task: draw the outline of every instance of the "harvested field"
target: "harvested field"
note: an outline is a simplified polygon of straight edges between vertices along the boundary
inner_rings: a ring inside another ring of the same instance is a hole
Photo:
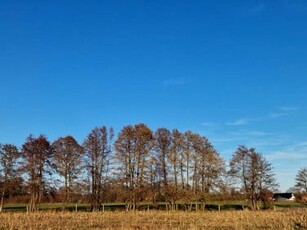
[[[186,229],[307,229],[307,210],[303,208],[299,209],[285,209],[274,211],[235,211],[213,212],[184,212],[180,211],[176,212],[156,211],[120,212],[99,212],[94,213],[80,212],[76,213],[72,212],[55,212],[21,213],[9,212],[0,214],[0,229],[93,229]]]

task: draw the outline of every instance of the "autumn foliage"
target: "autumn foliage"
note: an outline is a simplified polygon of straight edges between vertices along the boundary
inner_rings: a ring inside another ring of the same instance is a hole
[[[101,204],[107,202],[125,202],[127,210],[136,210],[141,202],[166,202],[168,210],[175,210],[178,202],[185,204],[187,208],[192,207],[192,202],[197,202],[204,207],[211,194],[218,194],[228,197],[233,193],[244,194],[251,200],[252,207],[255,208],[257,202],[264,199],[260,192],[275,189],[276,185],[271,165],[263,156],[254,149],[241,146],[235,151],[230,163],[230,172],[227,168],[225,161],[207,138],[197,133],[190,131],[182,132],[176,129],[170,130],[163,128],[152,130],[144,123],[124,126],[116,135],[113,129],[104,126],[95,128],[89,132],[83,143],[79,143],[73,136],[69,135],[57,139],[51,143],[44,134],[37,137],[30,135],[21,148],[7,144],[1,145],[0,164],[1,206],[13,199],[29,203],[29,211],[38,211],[40,202],[62,202],[64,208],[67,203],[90,203],[93,211],[101,209]]]

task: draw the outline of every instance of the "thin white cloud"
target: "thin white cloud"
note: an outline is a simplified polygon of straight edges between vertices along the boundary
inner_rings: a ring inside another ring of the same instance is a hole
[[[210,139],[212,143],[216,144],[222,148],[229,148],[230,145],[234,149],[239,145],[244,145],[254,147],[258,150],[264,153],[270,153],[270,149],[280,149],[281,146],[285,146],[286,142],[287,144],[291,138],[291,137],[287,135],[275,133],[256,130],[239,130],[235,131],[222,132],[224,134],[220,134],[215,133],[211,135]]]
[[[251,120],[252,122],[252,119],[241,118],[243,119],[239,119],[231,122],[227,122],[226,125],[233,126],[237,126],[246,125],[250,123]]]
[[[271,133],[261,131],[253,130],[252,131],[246,130],[238,130],[240,131],[236,131],[228,132],[226,133],[232,136],[247,137],[262,137],[271,135]]]
[[[274,112],[270,114],[269,117],[270,118],[274,118],[272,119],[277,118],[287,115],[286,114],[288,113],[278,112]]]
[[[282,111],[288,112],[291,111],[295,111],[300,109],[300,107],[289,107],[285,106],[284,107],[280,107],[278,108]]]
[[[307,155],[306,151],[304,154],[298,152],[286,151],[277,151],[275,152],[266,156],[270,160],[298,160],[307,159]]]
[[[284,149],[279,150],[267,155],[267,158],[270,160],[306,160],[307,162],[307,142],[301,142],[282,148]]]
[[[278,107],[278,111],[272,112],[269,116],[269,118],[273,118],[271,119],[277,118],[284,117],[282,116],[288,115],[292,112],[296,111],[300,109],[300,107],[296,107],[282,106],[283,107]]]
[[[258,136],[259,137],[266,136],[270,135],[270,133],[258,131],[250,131],[246,133],[247,135],[252,136]]]
[[[219,144],[232,143],[238,143],[235,145],[241,144],[242,140],[242,138],[237,136],[236,137],[232,136],[228,136],[230,137],[215,137],[211,138],[212,142],[215,143]]]
[[[305,149],[303,150],[307,152],[307,141],[302,141],[304,142],[300,142],[292,146],[295,148],[298,148],[303,149]],[[306,156],[307,158],[307,153]]]
[[[163,85],[169,86],[184,85],[188,83],[188,80],[185,78],[174,78],[172,79],[167,79],[163,81]]]
[[[202,122],[201,125],[207,127],[213,127],[217,126],[217,124],[213,122]]]

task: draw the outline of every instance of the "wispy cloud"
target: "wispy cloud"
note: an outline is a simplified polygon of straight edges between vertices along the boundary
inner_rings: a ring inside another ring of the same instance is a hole
[[[236,121],[227,122],[226,125],[233,126],[237,126],[246,125],[250,123],[253,119],[241,118],[243,119],[234,120]]]
[[[227,146],[233,146],[234,149],[238,145],[244,144],[245,145],[254,147],[258,149],[259,147],[261,151],[267,152],[267,149],[278,148],[280,149],[280,146],[284,146],[288,141],[290,137],[286,135],[281,134],[262,131],[256,130],[239,130],[235,131],[223,132],[223,135],[216,133],[211,135],[212,142],[224,147]]]
[[[296,107],[282,106],[283,107],[278,107],[276,112],[275,110],[274,112],[270,113],[269,118],[277,118],[282,117],[300,109],[300,107]]]
[[[300,107],[289,107],[285,106],[284,107],[280,107],[278,108],[282,111],[288,112],[291,111],[295,111],[300,109]]]
[[[269,154],[265,156],[269,161],[273,163],[274,168],[275,168],[277,173],[276,175],[279,182],[281,186],[281,190],[285,191],[291,186],[295,183],[295,176],[297,172],[300,168],[305,167],[307,163],[307,141],[302,141],[304,142],[299,142],[294,144],[284,145],[285,146],[274,151]]]
[[[267,158],[270,160],[306,160],[307,162],[307,142],[301,142],[291,145],[287,146],[282,149],[271,153],[272,154],[267,155]]]
[[[242,143],[242,138],[238,136],[228,136],[226,137],[215,137],[211,138],[213,143],[221,144],[230,143],[236,143],[235,146]]]
[[[246,134],[250,136],[255,136],[262,137],[270,135],[270,133],[258,131],[250,131],[246,133]]]
[[[269,118],[278,118],[286,115],[286,113],[282,112],[273,112],[269,114]]]
[[[184,85],[188,83],[188,79],[186,78],[175,78],[171,79],[167,79],[162,82],[163,84],[164,85],[169,86]]]
[[[242,130],[238,130],[236,131],[231,131],[226,133],[227,135],[234,136],[244,137],[251,136],[256,136],[261,134],[259,133],[263,133],[265,132],[255,131],[250,131]]]
[[[297,152],[287,151],[277,151],[275,152],[266,156],[270,160],[296,160],[307,159],[305,155],[307,155],[306,152],[303,154]]]
[[[215,127],[218,125],[216,123],[212,122],[202,122],[201,125],[207,127]]]

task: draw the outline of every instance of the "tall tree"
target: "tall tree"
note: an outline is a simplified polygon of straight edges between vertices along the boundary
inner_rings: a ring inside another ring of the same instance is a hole
[[[72,190],[73,182],[77,177],[77,175],[81,172],[81,168],[83,148],[78,143],[72,136],[67,136],[65,137],[61,137],[56,140],[52,145],[54,153],[54,164],[55,168],[59,175],[64,178],[64,197],[62,201],[64,206],[70,201],[70,197]]]
[[[108,128],[104,126],[100,127],[97,127],[93,129],[87,137],[83,145],[85,153],[86,164],[86,168],[87,168],[91,178],[91,207],[94,212],[100,210],[103,196],[103,191],[106,186],[107,181],[107,177],[109,162],[109,158],[112,151],[112,141],[114,136],[114,132],[112,128]]]
[[[184,139],[183,135],[179,130],[175,129],[173,130],[172,131],[172,143],[170,148],[170,152],[168,158],[170,164],[172,169],[172,174],[174,182],[175,190],[178,191],[179,187],[179,179],[178,177],[180,172],[181,177],[181,181],[183,181],[182,176],[183,178],[183,169],[182,154],[184,147]]]
[[[184,134],[184,140],[183,144],[184,146],[184,150],[182,153],[182,158],[185,163],[181,165],[183,166],[182,167],[181,171],[183,172],[184,171],[186,172],[185,179],[185,184],[183,179],[182,181],[183,185],[183,189],[184,188],[187,190],[191,189],[191,183],[190,185],[191,176],[192,172],[191,171],[193,168],[193,161],[194,155],[193,142],[195,137],[194,133],[190,131],[186,131]]]
[[[124,127],[119,134],[117,139],[115,143],[115,148],[116,152],[115,157],[117,161],[119,166],[119,170],[123,173],[121,177],[122,182],[124,187],[126,187],[128,195],[127,202],[127,209],[135,209],[137,204],[143,197],[144,186],[146,181],[149,181],[150,177],[148,175],[149,170],[150,172],[148,161],[150,157],[150,152],[152,148],[152,143],[153,135],[151,131],[145,124],[141,123],[133,126],[129,125]]]
[[[196,190],[200,190],[201,193],[208,193],[220,189],[221,185],[222,177],[225,172],[225,165],[224,161],[219,154],[214,148],[207,138],[203,137],[198,134],[194,134],[192,141],[193,149],[195,152],[194,163],[195,167],[195,171],[193,176],[196,180],[194,184],[196,185]]]
[[[301,169],[300,169],[297,174],[295,179],[296,181],[295,188],[301,192],[306,193],[307,193],[307,169],[306,167]]]
[[[1,145],[0,143],[0,182],[1,186],[0,193],[1,197],[0,204],[0,212],[2,212],[4,203],[4,198],[6,194],[11,192],[13,187],[17,185],[13,183],[15,182],[18,175],[18,159],[20,156],[20,154],[17,147],[11,144],[7,144]]]
[[[154,148],[155,152],[157,155],[157,164],[161,175],[162,183],[164,189],[167,190],[168,180],[168,155],[169,157],[172,142],[172,138],[171,133],[168,129],[162,128],[160,128],[155,131],[154,136]]]
[[[129,204],[132,200],[132,193],[135,188],[135,174],[136,162],[136,158],[134,154],[135,144],[134,138],[135,134],[134,127],[130,125],[123,127],[118,136],[115,142],[115,157],[118,166],[117,170],[119,171],[118,176],[121,182],[126,194],[126,202]]]
[[[43,189],[46,181],[44,181],[46,173],[50,173],[49,167],[50,165],[50,160],[52,155],[52,151],[50,143],[44,135],[40,135],[39,137],[35,138],[34,136],[30,135],[26,140],[22,147],[22,153],[24,165],[23,168],[25,172],[29,177],[28,184],[29,189],[31,194],[31,197],[29,207],[29,211],[36,211],[41,200],[43,193]]]
[[[276,189],[277,185],[274,172],[272,167],[270,163],[259,153],[253,148],[248,149],[247,147],[243,146],[239,146],[235,152],[230,162],[230,175],[241,180],[244,190],[250,200],[252,209],[256,209],[257,205],[257,201],[259,200],[261,191],[265,189],[265,190]]]
[[[171,132],[171,143],[168,155],[167,156],[167,163],[169,166],[168,184],[167,189],[165,192],[165,195],[168,201],[168,207],[171,211],[172,210],[176,209],[176,202],[179,197],[179,193],[182,186],[179,189],[180,183],[180,181],[183,182],[183,160],[182,156],[184,148],[184,137],[182,133],[178,130],[174,128]]]
[[[222,175],[224,174],[225,168],[223,159],[219,155],[217,151],[216,151],[208,140],[197,133],[190,131],[186,131],[183,135],[183,141],[181,141],[183,148],[180,154],[179,153],[180,159],[180,165],[181,177],[185,179],[181,179],[182,183],[181,198],[185,200],[186,204],[190,204],[187,207],[191,208],[192,201],[197,199],[203,202],[205,194],[220,188],[221,187]],[[185,175],[181,173],[185,171]]]
[[[242,186],[245,193],[248,193],[248,179],[249,181],[247,170],[248,172],[248,168],[249,150],[246,146],[242,145],[238,147],[234,153],[230,162],[230,169],[229,173],[233,178],[238,179],[239,179],[243,186]]]
[[[141,122],[140,124],[136,124],[134,128],[135,130],[135,153],[137,161],[137,167],[136,171],[137,179],[137,183],[136,185],[140,193],[146,181],[148,181],[148,159],[149,159],[153,144],[152,142],[153,138],[153,134],[151,129]]]

